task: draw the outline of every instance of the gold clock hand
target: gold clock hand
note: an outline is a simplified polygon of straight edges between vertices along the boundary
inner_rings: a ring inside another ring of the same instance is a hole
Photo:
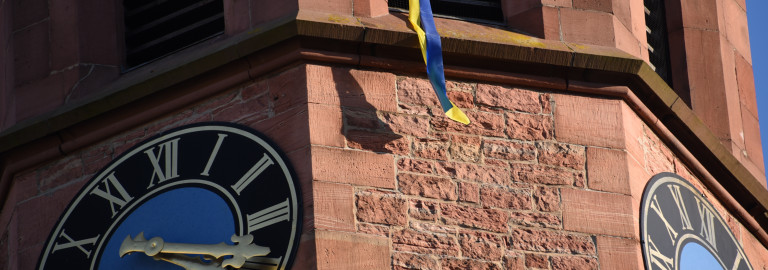
[[[174,254],[159,254],[152,257],[156,259],[169,262],[182,267],[188,270],[220,270],[225,267],[221,267],[216,264],[212,263],[205,263],[197,257],[193,257],[184,255]]]
[[[121,257],[132,252],[142,252],[149,256],[155,256],[159,254],[194,254],[207,255],[216,258],[220,258],[224,256],[234,256],[225,260],[221,263],[223,267],[230,266],[237,268],[241,267],[249,257],[262,256],[270,254],[270,248],[259,246],[252,244],[253,236],[249,235],[241,236],[233,235],[231,239],[237,245],[228,245],[224,243],[212,244],[165,243],[161,237],[154,237],[147,241],[142,232],[133,239],[127,236],[121,245],[119,252]]]

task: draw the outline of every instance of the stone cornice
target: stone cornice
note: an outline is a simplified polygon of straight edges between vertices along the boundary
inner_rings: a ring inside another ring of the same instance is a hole
[[[64,105],[53,111],[22,122],[0,133],[0,162],[3,171],[0,181],[0,197],[7,198],[13,174],[28,167],[66,154],[148,120],[153,116],[184,106],[234,84],[263,75],[297,61],[317,61],[341,63],[377,68],[424,72],[416,60],[420,58],[416,43],[416,36],[406,23],[405,14],[396,14],[373,18],[361,18],[322,13],[300,12],[295,15],[260,26],[238,35],[193,48],[125,74],[107,88],[87,100]],[[653,128],[682,156],[711,190],[726,200],[725,205],[740,218],[764,245],[768,246],[768,236],[762,228],[768,228],[768,192],[660,77],[643,61],[615,48],[543,40],[493,27],[451,20],[437,20],[442,35],[447,76],[479,79],[566,91],[585,92],[622,98]],[[97,124],[125,117],[130,105],[159,96],[175,98],[168,108],[145,112],[125,122],[102,127]],[[223,74],[205,93],[181,93],[176,86],[212,72]],[[596,85],[592,87],[585,87],[577,81]],[[616,90],[615,86],[626,87],[627,91]],[[81,138],[75,134],[90,134]]]

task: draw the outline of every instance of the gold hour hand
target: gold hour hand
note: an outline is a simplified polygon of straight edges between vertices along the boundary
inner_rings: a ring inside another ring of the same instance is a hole
[[[221,267],[231,266],[237,268],[242,266],[247,258],[258,256],[264,256],[270,253],[270,249],[267,247],[258,246],[252,243],[254,237],[250,235],[241,236],[233,235],[231,240],[238,244],[230,245],[224,243],[212,244],[166,243],[161,237],[154,237],[147,241],[142,232],[132,239],[128,235],[124,240],[119,251],[121,257],[132,252],[142,252],[149,256],[156,256],[159,254],[190,254],[205,255],[216,258],[220,258],[224,256],[233,256],[222,261]]]

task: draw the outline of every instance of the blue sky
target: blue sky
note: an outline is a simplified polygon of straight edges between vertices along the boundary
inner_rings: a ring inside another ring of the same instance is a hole
[[[763,147],[763,151],[764,161],[768,156],[768,51],[764,49],[768,47],[768,16],[765,15],[768,13],[768,1],[764,0],[746,0],[749,27],[750,45],[752,52],[752,60],[756,86],[756,92],[760,125],[761,139]]]

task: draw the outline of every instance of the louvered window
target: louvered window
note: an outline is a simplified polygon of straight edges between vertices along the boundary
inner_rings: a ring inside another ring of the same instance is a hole
[[[133,68],[167,55],[224,32],[224,26],[223,5],[222,0],[124,0],[126,67]]]
[[[666,18],[663,0],[644,0],[645,8],[645,15],[647,39],[650,63],[658,75],[670,85],[672,85],[670,68],[669,45],[669,41],[667,31]]]
[[[499,24],[504,22],[504,19],[501,7],[501,0],[430,0],[433,14],[437,16],[460,19],[470,21]],[[389,0],[388,3],[390,8],[400,9],[407,12],[409,5],[409,0]]]

